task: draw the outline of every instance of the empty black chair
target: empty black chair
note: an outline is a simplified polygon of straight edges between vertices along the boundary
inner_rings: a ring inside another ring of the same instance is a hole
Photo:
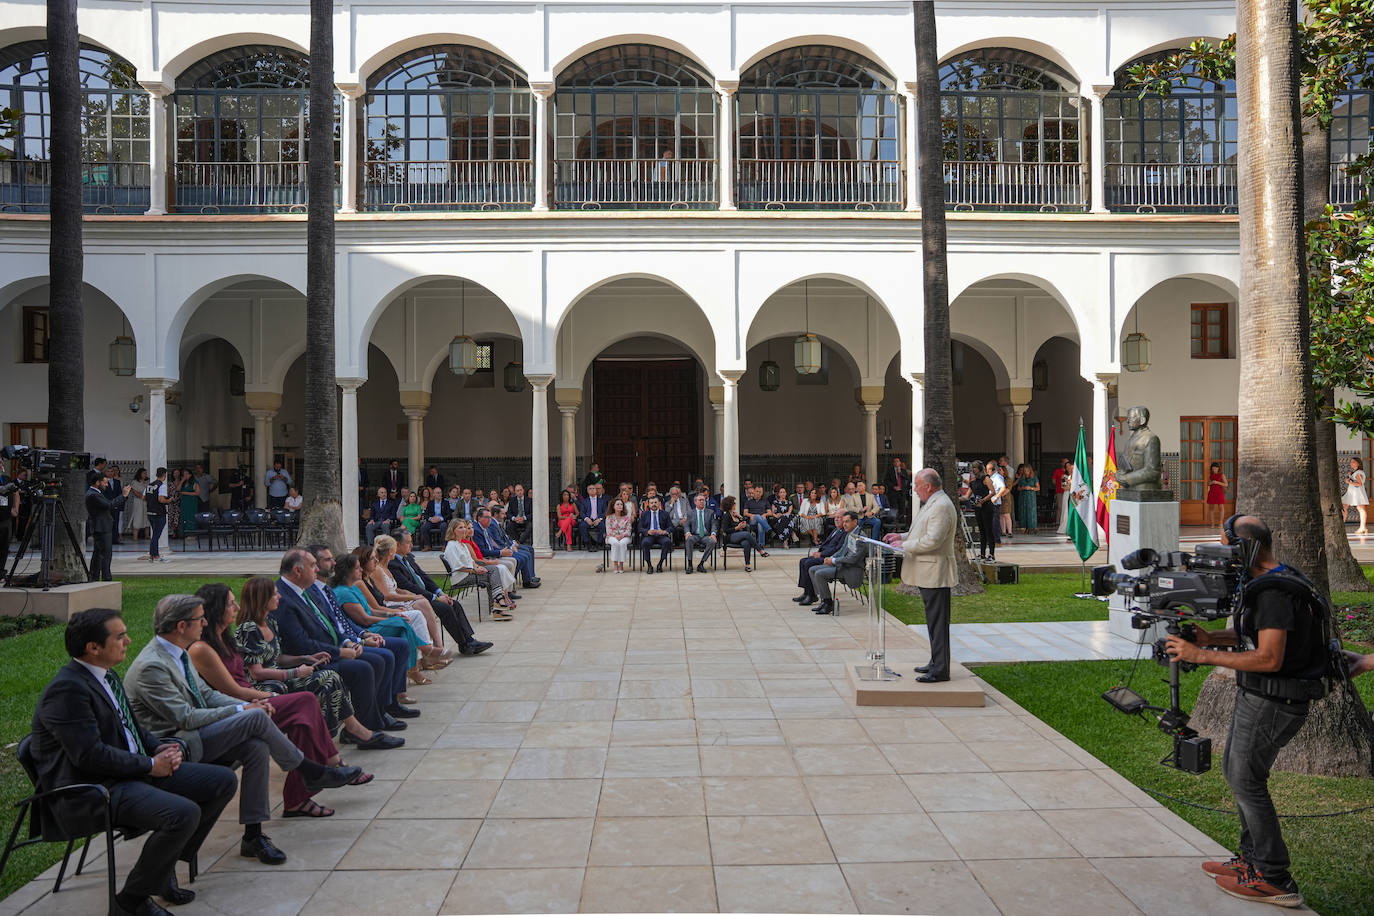
[[[183,533],[183,540],[193,537],[197,539],[198,545],[202,549],[206,549],[207,540],[209,544],[209,549],[213,549],[214,543],[214,526],[219,523],[219,513],[213,511],[199,512],[194,515],[194,527],[185,529]]]
[[[268,531],[272,524],[271,516],[265,509],[252,508],[243,511],[242,520],[239,527],[238,536],[239,541],[247,543],[251,547],[256,548],[260,547],[265,549],[268,545]]]
[[[233,549],[238,549],[238,530],[243,518],[243,513],[238,510],[227,510],[221,513],[218,523],[211,527],[212,545],[217,541],[222,545],[227,544]]]

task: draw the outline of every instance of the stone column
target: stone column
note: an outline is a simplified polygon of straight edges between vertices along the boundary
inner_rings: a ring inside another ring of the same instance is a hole
[[[142,83],[150,94],[149,107],[149,146],[150,168],[149,173],[150,205],[145,214],[150,216],[165,215],[168,211],[168,189],[167,174],[168,152],[168,97],[173,89],[160,83]]]
[[[364,380],[355,378],[339,378],[337,382],[341,390],[340,434],[341,488],[340,495],[346,544],[350,549],[361,544],[359,521],[361,509],[358,488],[358,464],[359,450],[357,416],[357,390]]]
[[[1005,440],[1005,452],[1008,456],[1010,463],[1014,466],[1025,461],[1024,428],[1024,415],[1033,395],[1033,389],[1026,387],[1008,387],[997,391],[998,404],[1003,408],[1006,423]]]
[[[714,468],[712,477],[710,481],[713,493],[717,492],[720,483],[723,479],[722,475],[724,439],[724,388],[720,385],[708,386],[708,399],[714,415],[713,436]]]
[[[1105,177],[1106,155],[1104,106],[1105,97],[1113,87],[1096,85],[1092,89],[1090,98],[1091,114],[1091,155],[1090,168],[1091,182],[1090,186],[1091,204],[1091,213],[1107,213],[1105,194]]]
[[[537,557],[552,557],[549,536],[549,456],[547,418],[547,389],[554,379],[552,374],[526,375],[532,387],[531,442],[531,455],[532,471],[530,484],[533,490],[532,502],[533,524],[533,551]]]
[[[166,391],[174,382],[169,379],[144,379],[148,390],[149,454],[149,473],[152,480],[157,468],[167,466]],[[159,555],[167,556],[170,550],[166,525],[159,540]],[[169,488],[169,496],[173,496]]]
[[[876,416],[881,406],[884,389],[880,386],[862,386],[855,389],[855,397],[860,409],[864,413],[862,453],[861,461],[866,478],[871,483],[880,481],[877,472],[877,429]]]
[[[905,210],[909,212],[920,211],[920,195],[918,165],[918,126],[917,85],[914,81],[904,83],[904,100],[906,109],[905,130],[906,201]]]
[[[1010,409],[1012,416],[1012,444],[1011,463],[1018,464],[1026,462],[1025,445],[1025,434],[1024,417],[1028,405],[1012,405]]]
[[[266,508],[268,497],[265,479],[267,471],[272,468],[274,455],[273,433],[274,429],[273,422],[280,408],[282,396],[280,392],[250,391],[245,394],[245,403],[254,419],[255,429],[254,490],[256,508]]]
[[[723,381],[723,448],[719,449],[718,453],[722,466],[718,471],[719,480],[724,483],[726,494],[734,496],[739,500],[740,470],[739,430],[738,405],[738,381],[746,373],[744,369],[717,370]]]
[[[583,396],[580,388],[554,388],[554,398],[561,415],[561,426],[560,473],[561,485],[565,488],[578,485],[576,466],[577,451],[575,419]]]
[[[910,468],[912,473],[924,467],[924,377],[923,373],[911,373],[909,379],[912,389],[911,419],[912,435],[912,448]]]
[[[551,161],[549,145],[549,101],[554,91],[554,82],[530,82],[530,86],[535,98],[534,189],[533,211],[546,211],[550,210],[549,190],[551,182]]]
[[[399,393],[401,406],[408,423],[407,478],[411,485],[412,491],[416,491],[425,474],[425,457],[423,420],[427,415],[430,404],[430,392],[418,389],[402,389]]]
[[[732,211],[737,209],[735,198],[734,113],[733,99],[739,84],[738,80],[720,80],[716,82],[720,106],[719,117],[719,128],[720,143],[718,160],[719,164],[719,209],[723,211]]]
[[[339,84],[337,87],[342,97],[340,132],[341,202],[340,213],[353,213],[357,211],[359,179],[358,104],[360,98],[364,93],[364,87],[356,84]]]

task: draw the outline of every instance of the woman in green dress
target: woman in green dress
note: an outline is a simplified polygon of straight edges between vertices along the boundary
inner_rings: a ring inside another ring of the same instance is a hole
[[[398,514],[401,522],[414,538],[420,525],[423,508],[416,493],[412,492],[408,495],[406,504],[402,506]]]
[[[181,481],[177,491],[179,496],[181,528],[182,532],[193,531],[197,528],[195,515],[199,512],[199,503],[198,488],[193,475],[190,471],[183,469]]]
[[[1018,469],[1015,485],[1017,517],[1025,534],[1038,534],[1038,510],[1037,503],[1040,484],[1030,464],[1021,464]]]
[[[310,691],[316,695],[331,735],[337,736],[341,725],[355,714],[341,675],[332,670],[314,670],[314,658],[282,654],[279,629],[273,614],[280,601],[273,580],[262,577],[252,577],[244,585],[235,637],[244,660],[245,669],[255,688],[275,693]]]

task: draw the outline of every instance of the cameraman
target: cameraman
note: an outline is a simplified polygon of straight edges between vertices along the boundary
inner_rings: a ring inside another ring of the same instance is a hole
[[[1223,757],[1223,772],[1234,796],[1240,822],[1239,854],[1226,862],[1206,862],[1202,866],[1222,891],[1237,897],[1292,907],[1300,906],[1303,899],[1289,870],[1290,858],[1267,786],[1271,768],[1280,750],[1296,735],[1306,720],[1310,699],[1323,695],[1318,688],[1327,665],[1323,619],[1290,586],[1296,582],[1309,586],[1301,573],[1280,563],[1272,553],[1272,531],[1255,516],[1234,516],[1224,524],[1223,543],[1239,546],[1246,571],[1231,630],[1195,630],[1192,639],[1169,636],[1166,650],[1170,657],[1182,662],[1229,667],[1237,671],[1235,705]],[[1235,647],[1231,652],[1216,651],[1211,647]]]

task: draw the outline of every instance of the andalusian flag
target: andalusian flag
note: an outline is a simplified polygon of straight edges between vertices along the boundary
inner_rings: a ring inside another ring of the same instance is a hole
[[[1097,519],[1094,510],[1094,500],[1091,488],[1091,470],[1087,456],[1083,426],[1080,422],[1080,427],[1070,490],[1070,511],[1067,528],[1068,534],[1081,560],[1085,562],[1098,548],[1096,532]]]
[[[1114,457],[1114,441],[1115,429],[1114,424],[1110,431],[1101,482],[1098,493],[1096,516],[1097,522],[1104,534],[1105,540],[1109,544],[1111,531],[1110,524],[1110,509],[1118,488],[1116,478],[1117,468]]]

